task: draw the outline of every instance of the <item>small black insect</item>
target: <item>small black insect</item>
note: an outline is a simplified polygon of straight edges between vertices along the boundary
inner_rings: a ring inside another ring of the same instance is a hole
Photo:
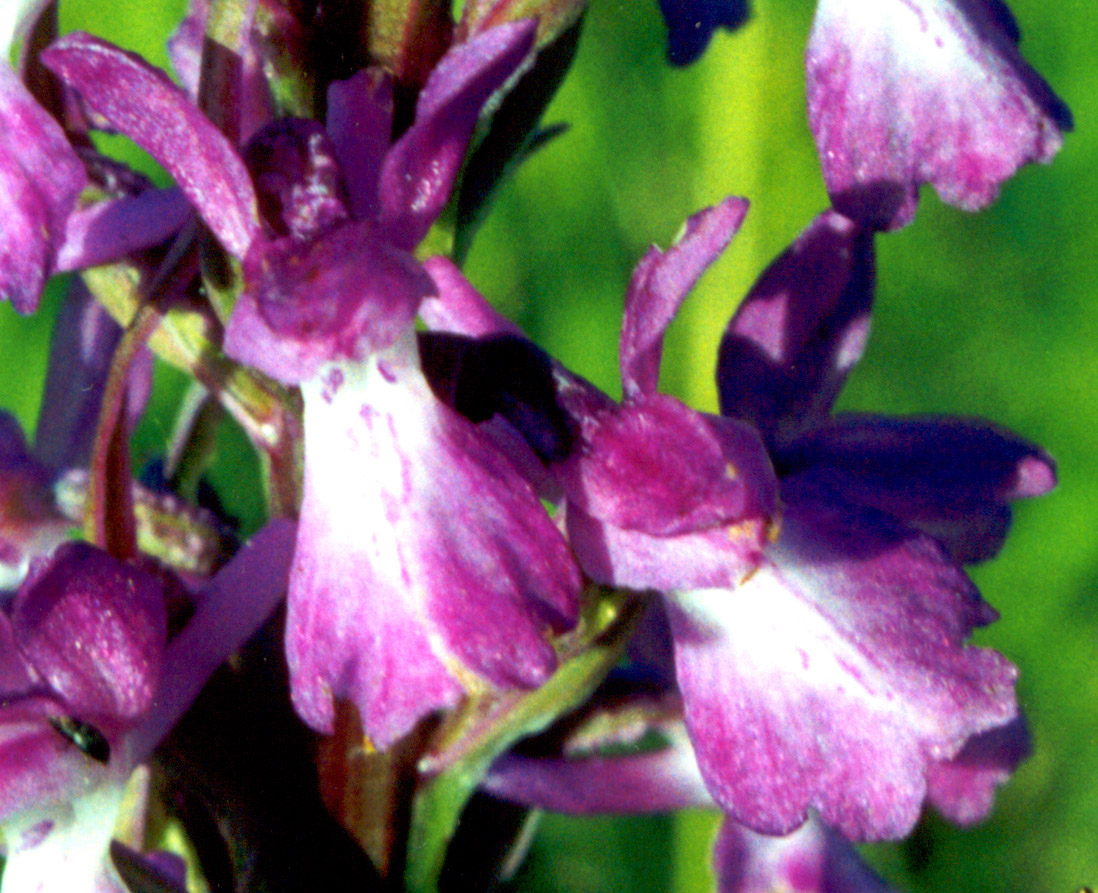
[[[92,726],[72,717],[64,716],[52,716],[47,718],[50,724],[57,732],[74,745],[85,755],[105,765],[110,759],[110,747],[102,733]]]

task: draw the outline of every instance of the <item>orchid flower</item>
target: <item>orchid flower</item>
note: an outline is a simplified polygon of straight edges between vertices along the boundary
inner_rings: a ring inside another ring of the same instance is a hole
[[[535,495],[507,458],[472,426],[433,397],[420,370],[412,321],[434,284],[411,254],[447,201],[483,103],[521,66],[531,47],[533,23],[517,23],[490,30],[444,55],[419,95],[414,123],[391,147],[392,88],[383,74],[369,70],[330,87],[327,127],[294,118],[275,122],[254,136],[242,159],[178,89],[139,60],[86,35],[66,38],[45,53],[45,59],[101,115],[148,149],[170,171],[227,250],[243,262],[244,288],[227,326],[225,348],[229,355],[302,390],[305,407],[305,485],[289,598],[287,641],[294,703],[302,717],[317,730],[332,731],[336,697],[352,700],[374,745],[385,749],[433,710],[453,706],[466,691],[486,686],[536,687],[550,676],[557,662],[546,633],[564,631],[576,621],[579,577],[563,539]],[[122,81],[127,91],[103,87]]]

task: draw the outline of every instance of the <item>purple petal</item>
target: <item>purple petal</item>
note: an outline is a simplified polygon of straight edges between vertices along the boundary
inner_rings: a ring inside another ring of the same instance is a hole
[[[72,523],[59,508],[53,495],[53,476],[50,470],[35,458],[27,454],[22,433],[17,421],[6,413],[0,412],[0,589],[9,590],[17,588],[26,576],[31,560],[48,555],[67,538]]]
[[[306,721],[323,732],[332,728],[333,698],[351,698],[359,709],[367,734],[378,747],[386,748],[428,713],[454,704],[476,676],[495,686],[533,688],[546,680],[557,663],[546,633],[565,630],[575,622],[580,580],[565,543],[531,490],[504,456],[468,422],[435,400],[417,368],[391,353],[365,367],[331,367],[321,378],[304,383],[306,450],[305,492],[290,594],[287,643],[295,706]]]
[[[45,682],[83,718],[96,714],[122,720],[132,719],[147,710],[156,690],[166,634],[166,615],[161,585],[143,571],[122,565],[106,553],[82,543],[65,543],[56,549],[46,566],[36,568],[20,590],[12,606],[12,623],[18,646]]]
[[[874,283],[874,260],[872,236],[836,212],[828,211],[817,218],[790,247],[766,269],[730,322],[719,350],[718,377],[722,414],[752,422],[771,446],[784,444],[826,416],[848,373],[861,357],[868,334]]]
[[[248,173],[230,143],[166,76],[137,56],[87,34],[75,33],[64,37],[42,53],[42,61],[61,79],[80,93],[88,107],[108,124],[128,136],[158,161],[173,177],[227,250],[242,259],[258,232],[256,199]]]
[[[55,269],[59,272],[74,271],[115,261],[134,252],[160,244],[181,229],[191,214],[191,205],[179,189],[160,190],[150,189],[138,195],[101,202],[73,213],[66,223],[63,243],[58,251]]]
[[[695,412],[671,397],[656,395],[635,400],[588,421],[582,436],[584,445],[556,469],[570,503],[589,515],[620,528],[657,536],[669,536],[769,517],[776,508],[776,482],[763,446],[754,431],[744,424]]]
[[[328,90],[327,126],[346,181],[352,215],[359,220],[376,218],[380,210],[378,184],[382,165],[390,144],[393,110],[392,82],[384,72],[376,69],[365,69],[347,80],[330,83]]]
[[[668,59],[674,65],[688,65],[700,58],[718,27],[736,31],[746,20],[749,13],[747,0],[660,0],[660,8],[668,27]]]
[[[9,299],[18,313],[27,314],[36,311],[43,284],[55,269],[55,258],[62,241],[65,223],[86,183],[85,171],[58,124],[34,99],[5,62],[0,62],[0,118],[4,125],[0,134],[0,217],[4,222],[0,235],[0,299]]]
[[[927,776],[935,764],[955,757],[970,736],[1002,725],[1018,715],[1013,689],[1016,669],[994,651],[963,646],[971,630],[995,616],[968,581],[928,538],[897,533],[879,519],[837,513],[808,515],[791,503],[770,562],[737,589],[679,593],[667,600],[686,721],[704,778],[714,799],[736,820],[761,833],[785,834],[801,826],[810,808],[849,839],[864,840],[904,837],[916,822],[927,791]]]
[[[493,308],[483,296],[471,285],[457,266],[446,257],[438,256],[426,259],[423,265],[435,284],[437,293],[423,303],[420,309],[421,317],[429,330],[455,333],[476,337],[504,334],[522,335],[521,329]]]
[[[485,101],[513,75],[532,49],[536,26],[535,21],[526,20],[497,27],[449,51],[438,63],[419,96],[414,123],[394,145],[385,159],[380,179],[381,224],[391,242],[406,250],[412,250],[422,239],[450,197],[450,193],[464,158],[467,144]]]
[[[887,893],[891,890],[862,860],[850,844],[817,820],[811,818],[800,830],[783,837],[773,837],[757,834],[726,818],[714,847],[714,869],[717,876],[719,893],[773,893],[780,890],[801,893]]]
[[[667,590],[737,586],[759,566],[768,536],[768,525],[763,519],[753,519],[701,531],[671,536],[654,536],[637,531],[625,530],[595,519],[574,507],[566,511],[567,534],[580,567],[595,583],[638,590]]]
[[[800,489],[813,491],[815,500],[837,500],[882,511],[913,525],[943,541],[958,560],[969,561],[990,558],[1001,544],[1011,517],[1006,504],[1017,498],[1041,495],[1056,486],[1055,464],[1045,451],[1007,431],[982,420],[941,417],[892,418],[854,414],[841,415],[803,439],[782,458],[783,471]]]
[[[713,806],[701,778],[688,740],[681,727],[667,746],[648,752],[615,757],[557,758],[533,758],[509,753],[496,761],[482,784],[482,789],[494,796],[534,808],[578,815],[651,813]]]
[[[682,302],[700,277],[725,249],[738,230],[748,210],[748,202],[743,198],[729,197],[720,204],[696,213],[687,220],[681,233],[666,253],[653,246],[637,265],[626,293],[619,353],[624,394],[627,399],[656,392],[665,331]]]
[[[226,354],[291,385],[313,377],[324,363],[347,360],[359,361],[391,344],[411,326],[420,302],[433,291],[433,283],[413,256],[380,240],[374,227],[368,221],[337,226],[317,242],[302,242],[289,236],[274,242],[258,242],[244,263],[246,287],[227,326],[224,347]]]
[[[192,101],[197,99],[200,84],[202,55],[209,12],[209,0],[190,0],[188,12],[177,27],[167,42],[169,56],[172,68]]]
[[[1070,112],[1038,74],[1019,55],[1017,27],[1005,5],[997,0],[884,0],[855,3],[844,0],[819,0],[807,52],[809,120],[817,142],[827,188],[837,209],[870,227],[889,230],[908,224],[914,214],[921,183],[931,183],[945,202],[967,210],[977,210],[993,201],[1001,184],[1026,162],[1049,162],[1062,145],[1062,133],[1072,128]]]
[[[296,529],[288,519],[275,519],[258,532],[202,590],[198,599],[198,607],[185,628],[171,640],[165,655],[161,683],[155,702],[129,736],[134,763],[144,761],[190,705],[210,676],[257,631],[280,603],[286,591]]]
[[[953,759],[935,765],[928,776],[928,800],[947,818],[960,825],[971,825],[985,818],[991,809],[995,790],[1008,780],[1020,762],[1029,756],[1031,749],[1029,735],[1024,719],[1019,718],[1005,725],[980,734],[969,740],[962,751]]]

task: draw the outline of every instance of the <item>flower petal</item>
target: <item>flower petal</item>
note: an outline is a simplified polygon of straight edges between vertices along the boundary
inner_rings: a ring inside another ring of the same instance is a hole
[[[891,889],[864,863],[850,844],[816,819],[810,819],[802,828],[784,837],[774,837],[757,834],[727,818],[714,845],[714,868],[717,876],[719,893],[773,893],[780,890],[801,893],[888,893]]]
[[[244,263],[246,285],[227,326],[224,347],[226,354],[288,384],[297,384],[315,375],[324,363],[361,359],[388,346],[410,328],[421,300],[433,290],[433,283],[413,256],[380,240],[374,226],[367,221],[337,226],[317,241],[303,242],[290,236],[273,242],[258,241]]]
[[[287,642],[295,705],[304,719],[322,732],[331,729],[334,696],[352,698],[361,713],[366,731],[377,747],[386,748],[432,710],[453,705],[469,683],[528,688],[544,683],[555,667],[555,655],[545,636],[551,630],[562,631],[575,622],[580,580],[563,539],[518,471],[472,425],[435,400],[418,370],[391,353],[362,367],[330,367],[324,375],[305,383],[306,483],[290,596]]]
[[[716,801],[738,821],[761,833],[786,834],[803,824],[809,807],[849,839],[882,839],[906,836],[918,818],[932,765],[955,756],[969,737],[1012,720],[1018,714],[1013,689],[1016,670],[996,652],[963,646],[970,631],[994,616],[969,582],[928,539],[894,530],[880,517],[802,511],[791,499],[780,539],[768,563],[738,589],[677,593],[667,599],[687,723],[703,775]]]
[[[385,159],[380,179],[381,224],[391,242],[409,251],[421,241],[448,200],[474,127],[486,100],[516,72],[531,50],[537,25],[533,20],[526,20],[492,29],[449,51],[433,70],[419,97],[414,123],[393,146]]]
[[[686,808],[711,807],[712,803],[700,776],[688,739],[681,727],[667,745],[647,752],[612,757],[558,758],[535,758],[508,753],[494,763],[482,784],[482,789],[494,796],[531,807],[569,814],[587,815],[608,813],[623,814],[662,812]]]
[[[157,687],[166,634],[166,615],[161,586],[145,572],[121,564],[106,553],[85,544],[72,542],[59,546],[44,567],[35,568],[18,593],[12,607],[12,624],[19,647],[44,681],[85,720],[95,713],[121,720],[134,719],[148,708]]]
[[[381,167],[390,144],[393,110],[393,93],[391,81],[385,73],[376,69],[364,69],[349,79],[330,83],[327,95],[328,103],[326,124],[346,181],[352,215],[358,220],[375,219],[380,210],[378,187]]]
[[[847,375],[861,357],[868,334],[875,276],[872,235],[836,212],[830,211],[821,214],[762,275],[729,323],[720,347],[717,372],[722,414],[750,422],[760,430],[771,448],[780,447],[825,418]]]
[[[1010,518],[1008,503],[1014,499],[1041,495],[1056,486],[1055,464],[1044,450],[1003,429],[982,420],[947,417],[893,418],[845,413],[800,440],[782,458],[782,471],[803,493],[811,490],[816,501],[839,501],[884,512],[940,539],[960,562],[991,558],[1003,541]]]
[[[732,420],[706,416],[667,396],[655,395],[632,401],[589,420],[583,425],[582,444],[556,470],[571,504],[613,526],[657,536],[671,536],[751,520],[768,518],[776,508],[776,481],[761,443],[752,428]]]
[[[928,800],[947,818],[960,825],[970,825],[985,818],[990,811],[996,789],[1007,781],[1022,760],[1029,756],[1031,749],[1028,731],[1024,719],[1020,717],[1004,726],[984,732],[971,738],[960,753],[952,759],[935,765],[928,776]]]
[[[748,210],[748,202],[743,198],[729,197],[720,204],[691,215],[673,245],[664,253],[653,246],[637,265],[626,293],[619,353],[624,394],[627,399],[656,392],[665,331],[682,302],[700,277],[725,249],[738,230]]]
[[[993,201],[1001,184],[1026,162],[1049,162],[1062,145],[1062,133],[1072,128],[1071,113],[1038,74],[1024,62],[1017,48],[1019,35],[1013,18],[1002,0],[819,0],[807,51],[809,121],[817,142],[827,188],[837,209],[870,227],[890,230],[907,224],[914,215],[921,183],[932,183],[944,202],[974,211]]]
[[[139,57],[86,34],[74,33],[64,37],[42,53],[42,62],[60,78],[80,93],[87,106],[106,123],[128,136],[157,160],[173,177],[227,250],[242,259],[258,232],[256,198],[246,169],[230,143],[168,78]]]
[[[35,101],[6,62],[0,61],[0,118],[4,125],[0,134],[0,217],[4,222],[0,234],[0,299],[9,299],[18,313],[27,314],[36,311],[43,285],[55,269],[56,254],[62,242],[65,223],[86,183],[85,170],[56,121]]]

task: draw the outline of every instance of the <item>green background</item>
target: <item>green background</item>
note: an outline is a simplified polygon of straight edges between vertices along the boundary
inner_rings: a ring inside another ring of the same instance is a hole
[[[1060,489],[1018,509],[1013,534],[1001,556],[972,573],[1002,619],[977,639],[1002,651],[1022,669],[1018,693],[1031,724],[1036,752],[1001,793],[988,823],[961,831],[931,817],[910,844],[872,846],[866,852],[896,887],[913,891],[1023,891],[1067,893],[1082,884],[1098,885],[1098,419],[1094,401],[1098,386],[1098,134],[1098,12],[1089,0],[1055,3],[1011,0],[1023,32],[1023,52],[1073,109],[1077,128],[1052,166],[1027,168],[1005,187],[995,207],[976,216],[953,211],[926,191],[914,224],[879,240],[879,297],[868,352],[842,396],[841,407],[890,413],[943,412],[988,417],[1046,446],[1059,463]],[[466,272],[477,286],[556,356],[612,393],[618,393],[617,343],[622,297],[632,266],[651,242],[666,247],[687,215],[732,193],[750,197],[753,209],[731,248],[696,288],[670,332],[661,388],[704,410],[715,410],[714,356],[723,326],[756,275],[827,203],[804,113],[803,52],[812,13],[811,0],[757,2],[752,20],[736,35],[719,34],[700,63],[686,70],[671,70],[663,59],[664,30],[654,0],[593,0],[577,61],[545,120],[570,122],[571,130],[531,159],[503,191],[471,253]],[[516,884],[521,891],[698,891],[712,889],[708,850],[718,818],[698,813],[672,817],[574,819],[546,817]],[[180,3],[63,1],[63,29],[87,28],[163,63],[163,40]],[[0,355],[8,357],[0,395],[30,429],[37,413],[53,295],[37,318],[22,319],[0,306]],[[229,508],[255,523],[253,470],[239,461],[240,438],[227,432],[214,480]],[[161,370],[156,401],[139,431],[138,460],[163,448],[180,379]]]

